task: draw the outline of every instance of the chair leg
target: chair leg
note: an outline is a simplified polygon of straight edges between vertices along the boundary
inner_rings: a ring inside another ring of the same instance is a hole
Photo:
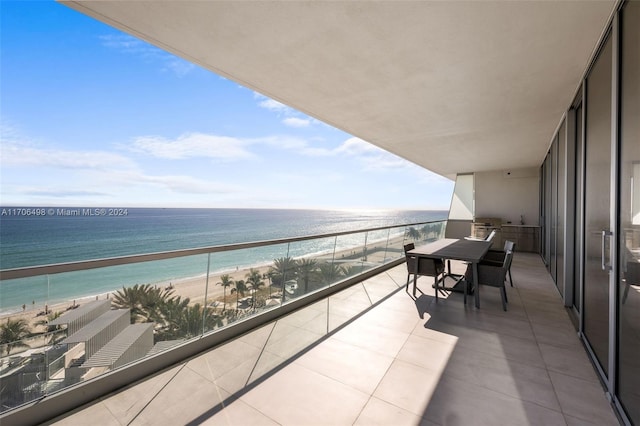
[[[408,294],[409,291],[409,287],[411,274],[409,274],[408,273],[407,278],[405,289]]]
[[[436,303],[438,300],[438,277],[437,274],[434,278],[434,283],[435,295]]]
[[[510,267],[508,271],[509,279],[511,287],[513,287],[513,280],[511,274]]]
[[[506,311],[507,311],[506,289],[505,287],[501,287],[502,302],[503,310]]]
[[[469,284],[467,280],[465,278],[464,281],[464,285],[463,298],[465,306],[467,304],[467,300],[468,286]]]
[[[625,282],[626,286],[623,295],[622,300],[622,304],[625,304],[626,301],[628,296],[630,285],[627,281],[626,284]]]

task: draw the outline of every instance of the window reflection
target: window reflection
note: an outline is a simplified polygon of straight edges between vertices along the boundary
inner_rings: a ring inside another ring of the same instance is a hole
[[[640,123],[637,119],[640,115],[640,43],[640,28],[637,24],[640,20],[640,2],[628,2],[623,11],[622,24],[621,69],[620,188],[620,220],[621,232],[619,256],[620,260],[619,269],[619,349],[618,396],[633,424],[640,424]]]

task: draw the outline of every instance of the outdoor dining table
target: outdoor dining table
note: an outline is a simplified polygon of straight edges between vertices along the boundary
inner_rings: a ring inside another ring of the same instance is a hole
[[[479,291],[478,287],[478,272],[477,267],[479,262],[485,255],[491,246],[492,242],[483,240],[455,239],[445,238],[423,245],[419,246],[407,252],[407,254],[419,258],[429,258],[447,260],[458,260],[470,263],[472,267],[473,283],[476,309],[480,307]],[[465,283],[464,296],[465,305],[466,303],[467,287]],[[417,279],[417,275],[414,275],[414,284]]]

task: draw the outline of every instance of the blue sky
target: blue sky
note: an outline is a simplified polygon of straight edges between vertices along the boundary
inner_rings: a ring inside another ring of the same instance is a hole
[[[1,1],[0,115],[0,204],[7,206],[194,207],[448,209],[454,183],[317,120],[52,1]]]

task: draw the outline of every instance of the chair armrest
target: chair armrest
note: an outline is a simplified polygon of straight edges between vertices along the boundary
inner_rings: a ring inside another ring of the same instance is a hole
[[[478,265],[478,284],[487,285],[496,287],[500,287],[504,285],[504,281],[506,277],[502,264],[493,264],[480,262]],[[465,274],[465,278],[468,282],[472,280],[472,266],[470,263]]]
[[[506,255],[506,253],[501,251],[499,252],[494,252],[490,251],[485,254],[485,255],[482,260],[483,261],[487,261],[500,262],[501,265],[504,260]]]
[[[505,272],[502,267],[502,265],[498,266],[494,265],[482,264],[482,263],[478,265],[478,282],[481,284],[498,287],[502,287],[504,284],[505,276]]]
[[[479,263],[479,265],[486,265],[493,266],[502,267],[503,263],[504,263],[504,259],[499,260],[489,259],[482,259]]]

